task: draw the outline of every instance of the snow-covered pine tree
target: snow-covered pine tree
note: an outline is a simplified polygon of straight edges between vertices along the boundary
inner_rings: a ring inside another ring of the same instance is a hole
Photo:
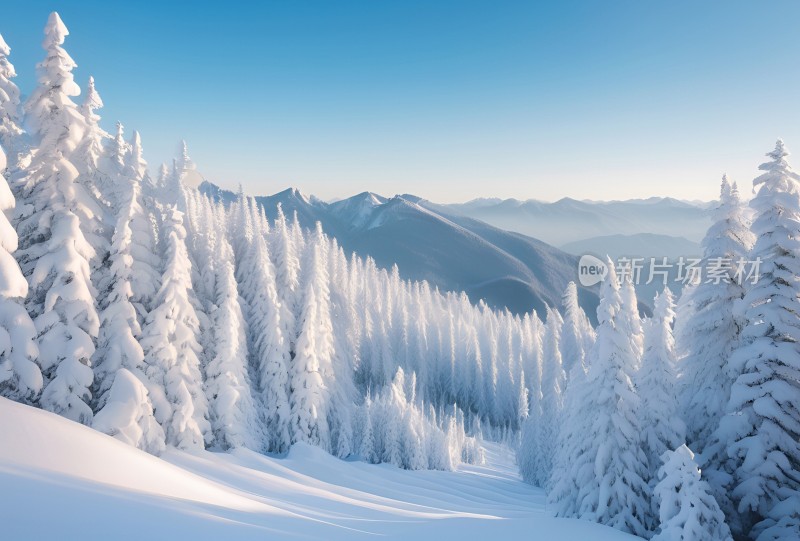
[[[333,380],[332,363],[334,352],[329,300],[328,277],[325,262],[325,248],[319,241],[309,244],[309,254],[306,260],[306,281],[295,356],[292,362],[290,383],[291,389],[290,399],[291,413],[291,437],[293,443],[301,441],[313,444],[328,450],[330,443],[330,428],[328,422],[329,404],[333,386],[337,383]]]
[[[800,394],[800,319],[796,318],[800,310],[800,256],[800,177],[792,169],[787,160],[788,152],[780,139],[768,156],[770,160],[759,167],[764,173],[753,181],[759,191],[750,204],[756,216],[751,227],[756,239],[750,258],[760,261],[760,274],[754,284],[749,284],[744,298],[746,325],[742,332],[742,346],[730,357],[730,371],[737,376],[732,388],[727,410],[731,415],[724,417],[715,440],[723,442],[730,460],[720,465],[720,470],[732,475],[731,494],[740,517],[730,522],[735,534],[748,532],[752,525],[767,518],[780,521],[773,512],[785,498],[786,492],[800,490],[800,410],[797,399]]]
[[[715,265],[725,273],[726,280],[704,280],[691,289],[692,306],[681,326],[676,326],[676,337],[686,354],[679,363],[681,402],[684,407],[683,416],[687,425],[687,441],[700,455],[704,455],[708,440],[724,414],[733,381],[728,368],[729,358],[738,345],[740,331],[744,324],[737,306],[744,294],[744,284],[733,276],[738,260],[746,258],[753,242],[753,237],[735,186],[729,183],[727,177],[723,177],[719,203],[714,211],[714,222],[703,239],[703,267],[708,268]]]
[[[104,152],[104,143],[110,137],[99,125],[100,116],[95,112],[104,105],[95,87],[94,79],[90,76],[83,104],[80,108],[86,127],[82,140],[72,155],[71,161],[77,168],[79,175],[77,181],[88,196],[86,205],[76,210],[85,236],[95,252],[95,257],[91,260],[92,274],[92,281],[98,292],[96,302],[101,309],[106,303],[105,295],[112,289],[109,281],[112,277],[108,269],[108,259],[116,220],[107,203],[108,180],[99,169],[100,160]],[[128,202],[126,197],[120,199],[120,212],[122,206]],[[127,195],[127,186],[120,186],[117,190],[121,190]]]
[[[18,153],[21,149],[21,138],[23,134],[22,123],[22,111],[20,101],[20,90],[12,80],[16,75],[15,67],[8,59],[11,49],[0,34],[0,145],[4,148],[10,163],[6,164],[2,169],[8,166],[10,170],[16,170],[18,166]]]
[[[106,282],[108,290],[102,295],[104,300],[100,317],[100,329],[97,349],[94,356],[95,389],[96,409],[105,407],[109,391],[119,370],[125,369],[142,377],[144,354],[138,340],[141,334],[141,330],[136,311],[131,301],[132,293],[131,284],[132,280],[134,256],[132,252],[133,242],[133,234],[131,226],[136,217],[137,211],[139,185],[134,182],[129,188],[128,202],[122,208],[114,231],[108,263],[104,270],[108,275]]]
[[[642,429],[642,441],[648,461],[649,469],[649,479],[654,480],[661,463],[661,456],[666,452],[678,447],[685,439],[685,427],[678,414],[678,405],[676,393],[675,350],[672,326],[675,317],[673,293],[666,286],[661,294],[655,294],[653,318],[645,322],[644,349],[642,364],[636,376],[635,382],[641,401],[639,416]]]
[[[164,429],[168,444],[184,449],[203,449],[206,436],[210,442],[211,429],[207,419],[208,405],[203,391],[198,342],[199,322],[193,305],[189,298],[191,286],[191,267],[186,246],[186,233],[181,212],[171,206],[164,221],[165,266],[159,291],[152,311],[148,314],[142,334],[141,343],[145,352],[146,373],[152,384],[149,388],[154,407],[154,415]]]
[[[130,201],[130,218],[131,242],[130,246],[131,260],[131,301],[136,307],[140,322],[143,322],[157,294],[161,277],[159,272],[160,262],[158,255],[156,222],[152,205],[147,205],[153,197],[147,195],[151,188],[147,174],[140,135],[135,130],[129,146],[130,150],[126,157],[125,177],[133,192]]]
[[[223,448],[246,447],[250,449],[260,449],[263,438],[257,418],[256,404],[251,393],[251,386],[248,371],[248,353],[245,320],[242,312],[234,270],[233,251],[225,235],[224,213],[216,222],[215,226],[219,234],[216,243],[216,290],[215,309],[211,316],[213,321],[212,330],[215,347],[214,356],[206,367],[206,392],[208,397],[211,423],[216,443]]]
[[[295,314],[299,313],[299,280],[300,268],[299,251],[291,232],[280,204],[277,205],[277,215],[274,222],[273,233],[274,239],[272,252],[275,259],[276,279],[278,294],[282,304],[286,306],[285,316],[291,316],[291,319],[285,317],[281,319],[284,338],[288,341],[290,350],[294,356],[297,333],[297,324]]]
[[[165,434],[153,415],[153,408],[146,386],[155,387],[161,396],[164,392],[150,382],[144,372],[144,352],[138,341],[141,331],[136,310],[131,301],[133,293],[131,285],[135,259],[133,226],[141,209],[138,203],[140,186],[134,178],[129,190],[128,202],[123,207],[114,232],[107,270],[109,274],[109,289],[102,312],[98,348],[95,353],[95,375],[97,406],[99,410],[93,421],[94,428],[153,454],[159,454],[165,447]]]
[[[12,254],[17,248],[18,240],[16,232],[7,218],[15,206],[15,200],[2,173],[6,168],[6,156],[0,146],[0,395],[15,400],[30,403],[41,391],[43,383],[41,371],[36,362],[38,351],[35,340],[36,329],[22,303],[28,292],[28,284]]]
[[[141,137],[138,131],[134,130],[130,140],[127,146],[129,150],[125,157],[125,169],[127,172],[127,176],[143,180],[148,173],[147,168],[147,163],[144,158]]]
[[[289,376],[288,369],[291,359],[288,341],[284,335],[283,318],[291,318],[286,306],[278,299],[274,267],[270,257],[266,238],[259,230],[251,238],[237,272],[241,293],[247,305],[249,349],[256,376],[254,382],[256,397],[265,424],[263,448],[271,452],[285,452],[291,443],[289,431],[290,411],[288,395]]]
[[[117,121],[114,135],[106,137],[106,143],[103,148],[103,153],[98,162],[97,168],[99,173],[96,178],[98,188],[102,195],[103,201],[111,213],[115,215],[118,210],[127,201],[127,186],[129,174],[126,170],[126,157],[130,151],[129,145],[124,138],[124,125]]]
[[[791,489],[783,491],[779,502],[769,511],[767,517],[753,527],[751,537],[757,541],[795,541],[800,538],[800,492]]]
[[[600,304],[598,308],[599,325],[595,344],[592,350],[587,383],[588,398],[586,416],[590,418],[584,437],[588,442],[572,466],[572,482],[579,487],[577,502],[578,516],[592,520],[641,536],[646,535],[650,522],[649,489],[647,485],[647,459],[641,447],[640,400],[631,380],[638,362],[630,324],[630,306],[624,307],[616,274],[609,258],[609,272],[602,284]],[[584,466],[593,463],[593,472],[587,472]]]
[[[99,126],[100,116],[96,112],[104,106],[103,102],[95,86],[94,78],[90,76],[87,84],[86,91],[80,110],[85,120],[86,128],[82,140],[71,159],[82,176],[81,180],[87,190],[98,198],[102,197],[98,190],[101,184],[96,177],[100,160],[104,152],[104,143],[110,136]]]
[[[562,394],[566,385],[566,378],[562,365],[560,346],[561,331],[564,322],[559,312],[555,309],[548,307],[547,312],[543,348],[543,364],[542,369],[540,413],[541,417],[538,423],[538,445],[539,461],[538,486],[549,489],[554,459],[557,447],[558,428],[561,424],[561,419],[563,400]]]
[[[522,323],[522,330],[524,338],[524,348],[525,352],[522,365],[522,369],[526,376],[526,384],[528,389],[529,411],[528,421],[537,416],[541,407],[540,400],[541,394],[542,350],[543,324],[537,313],[534,311],[524,317]]]
[[[657,472],[658,482],[654,491],[654,498],[657,503],[660,526],[652,541],[678,541],[697,540],[732,541],[731,533],[724,520],[724,516],[711,493],[708,484],[703,480],[692,452],[686,445],[682,445],[673,450],[667,450],[662,455],[663,464]]]
[[[165,436],[163,430],[154,417],[152,405],[146,387],[139,378],[125,368],[121,368],[114,374],[113,383],[107,395],[106,405],[98,412],[93,421],[93,428],[152,454],[158,455],[165,450]]]
[[[26,168],[20,191],[24,204],[17,209],[17,229],[20,236],[20,249],[17,256],[31,289],[26,303],[37,327],[40,353],[39,362],[45,377],[45,386],[41,399],[44,408],[81,422],[90,423],[92,416],[89,388],[93,379],[90,359],[94,351],[94,339],[98,334],[99,321],[94,304],[95,293],[90,278],[89,262],[96,254],[83,235],[79,216],[86,216],[92,200],[77,181],[78,172],[68,159],[80,141],[85,130],[85,120],[70,97],[81,93],[71,74],[75,63],[61,46],[69,33],[57,13],[52,13],[45,28],[44,47],[47,53],[45,60],[38,65],[39,84],[25,104],[26,120],[37,144],[31,162]]]
[[[584,364],[586,356],[594,341],[594,331],[586,314],[579,304],[577,287],[574,282],[570,282],[567,287],[562,297],[564,312],[564,323],[561,335],[561,353],[564,370],[568,378],[573,367],[576,363]]]
[[[620,283],[620,297],[622,302],[620,316],[620,324],[626,328],[631,342],[631,348],[635,356],[635,367],[639,368],[643,350],[644,336],[641,316],[639,311],[638,302],[633,281],[634,279],[632,267],[629,266],[621,272]]]
[[[360,430],[358,435],[359,439],[357,452],[361,459],[369,463],[375,463],[375,446],[374,431],[372,415],[372,401],[370,391],[368,390],[363,404],[360,409]]]
[[[594,482],[594,458],[591,454],[593,442],[589,441],[586,435],[591,431],[593,419],[590,411],[593,406],[591,392],[586,371],[582,365],[577,363],[572,368],[565,393],[561,425],[558,432],[557,443],[558,452],[555,456],[550,482],[551,488],[548,492],[548,505],[557,517],[579,517],[582,511],[578,497],[581,488]],[[523,430],[520,451],[529,454],[535,451],[535,432]],[[534,421],[532,413],[525,426]],[[587,365],[590,360],[591,349],[587,354]],[[535,459],[530,457],[529,462],[533,463]],[[523,470],[523,479],[527,480]]]

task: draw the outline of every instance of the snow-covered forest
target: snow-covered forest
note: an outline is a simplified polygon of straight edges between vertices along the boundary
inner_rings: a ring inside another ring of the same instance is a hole
[[[734,185],[724,178],[715,220],[703,243],[705,262],[759,259],[761,274],[748,281],[736,280],[733,266],[718,279],[690,284],[677,301],[667,288],[655,298],[653,317],[641,318],[631,278],[612,269],[602,283],[597,329],[580,307],[574,283],[563,294],[563,304],[520,316],[471,303],[464,293],[440,292],[426,283],[403,281],[397,268],[381,269],[368,257],[350,256],[320,228],[308,230],[278,209],[276,220],[242,192],[229,206],[182,182],[195,169],[185,144],[173,163],[150,171],[138,132],[126,137],[121,123],[111,134],[100,127],[102,100],[90,76],[82,92],[71,73],[76,65],[63,46],[69,31],[55,12],[45,26],[45,58],[38,66],[38,86],[22,101],[8,47],[0,38],[0,169],[0,395],[62,415],[156,455],[168,448],[226,450],[241,448],[280,455],[301,441],[340,457],[390,463],[405,469],[453,470],[460,463],[481,463],[484,438],[515,446],[522,478],[547,490],[549,507],[557,516],[583,518],[656,540],[744,538],[762,541],[800,539],[800,177],[792,171],[780,140],[754,183],[758,191],[747,209]]]

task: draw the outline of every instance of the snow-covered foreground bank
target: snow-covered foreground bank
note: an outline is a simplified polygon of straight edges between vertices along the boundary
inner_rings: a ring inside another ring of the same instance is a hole
[[[464,466],[456,472],[406,471],[390,466],[341,461],[312,446],[296,445],[286,458],[270,458],[246,450],[229,454],[203,452],[192,454],[172,450],[159,459],[64,418],[0,398],[0,517],[4,539],[114,540],[119,539],[371,539],[510,539],[619,540],[636,538],[612,529],[584,521],[551,518],[544,510],[544,493],[519,481],[509,450],[490,445],[485,466]]]

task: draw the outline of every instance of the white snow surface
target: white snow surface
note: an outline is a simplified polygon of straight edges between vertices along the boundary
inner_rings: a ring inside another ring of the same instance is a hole
[[[463,466],[456,472],[408,471],[389,466],[339,460],[312,446],[296,444],[286,457],[275,458],[244,450],[230,453],[167,451],[160,459],[103,434],[54,414],[0,398],[0,517],[4,538],[17,540],[38,539],[80,540],[253,539],[413,539],[417,541],[451,539],[495,539],[619,541],[636,537],[587,521],[552,517],[545,509],[545,493],[519,481],[511,450],[489,443],[486,466]]]

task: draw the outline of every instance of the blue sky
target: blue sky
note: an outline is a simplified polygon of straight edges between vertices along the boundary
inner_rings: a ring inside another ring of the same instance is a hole
[[[0,31],[10,46],[23,94],[35,84],[34,64],[42,58],[41,33],[49,11],[58,10],[71,33],[65,46],[79,66],[74,75],[82,86],[91,74],[107,106],[101,112],[107,130],[118,120],[142,133],[146,156],[151,165],[170,159],[182,137],[203,176],[228,188],[241,182],[248,193],[272,193],[291,185],[327,199],[369,190],[388,195],[410,192],[440,202],[455,202],[483,196],[554,200],[564,197],[612,199],[666,195],[690,199],[716,197],[719,176],[725,171],[747,191],[763,156],[780,136],[800,154],[800,2],[735,0],[692,2],[595,1],[577,2],[406,1],[128,2],[11,0],[4,5]]]

